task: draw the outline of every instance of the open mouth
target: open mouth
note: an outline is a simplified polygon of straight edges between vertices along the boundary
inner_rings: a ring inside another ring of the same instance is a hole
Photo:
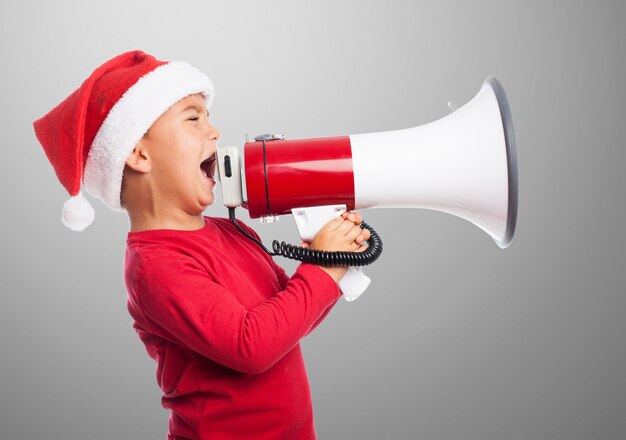
[[[204,176],[209,179],[213,179],[214,181],[214,176],[216,164],[216,155],[214,154],[205,160],[200,164],[200,168]]]

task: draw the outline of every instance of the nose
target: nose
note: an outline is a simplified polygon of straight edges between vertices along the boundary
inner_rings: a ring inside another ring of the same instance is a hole
[[[207,135],[210,141],[217,141],[220,137],[220,133],[218,129],[209,123],[207,129]]]

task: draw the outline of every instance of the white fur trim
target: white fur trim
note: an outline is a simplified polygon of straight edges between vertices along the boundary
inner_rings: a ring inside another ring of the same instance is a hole
[[[125,161],[135,146],[155,121],[173,105],[181,99],[191,94],[200,93],[204,95],[207,108],[212,104],[214,94],[212,83],[207,76],[187,63],[174,61],[157,67],[142,77],[131,87],[126,92],[111,109],[96,135],[90,149],[84,171],[84,187],[93,196],[99,198],[110,208],[117,211],[123,211],[120,201],[121,186]]]
[[[65,226],[74,231],[82,231],[94,221],[95,217],[95,213],[93,208],[87,199],[79,192],[77,195],[72,197],[65,202],[63,206],[62,217],[62,221]]]

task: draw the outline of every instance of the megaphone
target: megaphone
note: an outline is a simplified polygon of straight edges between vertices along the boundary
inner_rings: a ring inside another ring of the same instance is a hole
[[[518,197],[518,178],[515,140],[509,103],[501,83],[493,76],[484,81],[480,90],[472,100],[449,115],[431,123],[402,130],[334,137],[286,140],[282,135],[262,135],[245,144],[243,164],[235,146],[218,149],[218,171],[225,205],[230,208],[242,206],[248,209],[250,217],[272,222],[280,215],[293,214],[301,236],[305,240],[310,240],[322,225],[345,209],[390,208],[420,208],[446,212],[471,222],[487,233],[501,249],[510,246],[516,228]]]

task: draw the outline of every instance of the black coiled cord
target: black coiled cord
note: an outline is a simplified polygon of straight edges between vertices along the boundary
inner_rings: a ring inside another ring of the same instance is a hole
[[[382,252],[383,247],[381,238],[375,230],[365,222],[360,223],[360,228],[370,230],[370,238],[368,241],[368,248],[362,252],[336,251],[324,251],[305,248],[284,242],[279,243],[276,239],[272,242],[273,252],[269,250],[257,239],[241,228],[235,217],[235,208],[229,208],[229,217],[232,222],[239,231],[262,248],[267,253],[272,256],[281,256],[291,259],[316,265],[333,267],[342,266],[347,266],[351,267],[364,266],[371,264],[378,259]]]

